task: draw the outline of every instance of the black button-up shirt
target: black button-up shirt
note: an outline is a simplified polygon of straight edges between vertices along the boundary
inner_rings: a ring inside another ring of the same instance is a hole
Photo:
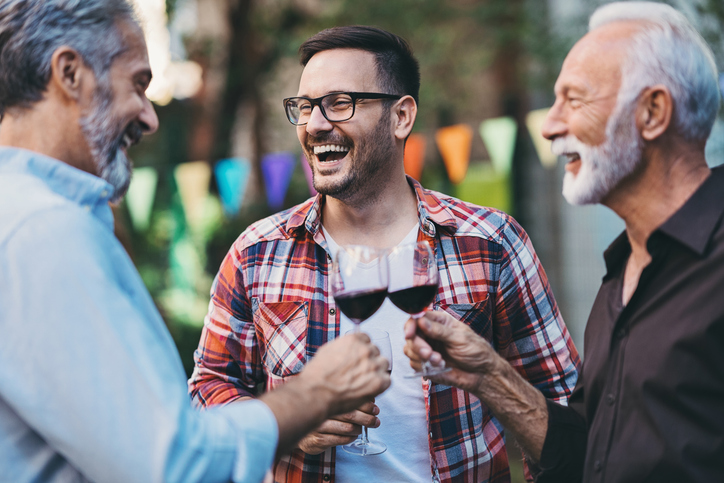
[[[537,481],[559,483],[571,481],[633,483],[652,482],[724,482],[724,225],[724,168],[716,168],[684,206],[650,236],[647,247],[652,259],[642,273],[636,290],[626,307],[622,303],[624,270],[631,250],[625,232],[605,252],[607,271],[591,312],[585,334],[585,359],[578,383],[567,408],[549,402],[549,425],[540,464],[543,471]]]

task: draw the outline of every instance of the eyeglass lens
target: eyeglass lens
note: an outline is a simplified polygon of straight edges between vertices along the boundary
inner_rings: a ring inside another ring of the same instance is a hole
[[[313,108],[315,104],[319,105],[325,118],[332,122],[346,121],[352,117],[354,113],[354,100],[350,95],[343,93],[335,93],[323,97],[317,102],[304,98],[293,98],[288,100],[286,104],[287,113],[290,120],[295,124],[306,124],[310,119]]]

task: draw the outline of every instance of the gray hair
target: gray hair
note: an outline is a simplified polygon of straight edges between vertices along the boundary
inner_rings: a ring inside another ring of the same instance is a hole
[[[119,20],[139,24],[136,14],[128,0],[1,0],[0,5],[0,121],[8,108],[15,107],[27,108],[41,100],[50,80],[52,55],[57,48],[66,45],[76,50],[84,61],[93,71],[99,82],[106,83],[109,69],[114,59],[125,51],[126,46],[118,26]]]
[[[720,102],[717,69],[712,51],[704,40],[683,14],[668,5],[659,2],[613,2],[598,8],[589,19],[589,31],[604,25],[621,21],[642,21],[641,31],[633,36],[627,59],[622,70],[623,78],[617,102],[634,102],[645,88],[661,83],[670,90],[674,103],[673,122],[677,131],[688,141],[700,141],[708,138],[715,120]]]

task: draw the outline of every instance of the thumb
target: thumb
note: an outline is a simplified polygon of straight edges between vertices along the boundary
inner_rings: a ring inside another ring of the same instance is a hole
[[[426,336],[438,340],[447,340],[452,336],[453,329],[450,323],[447,319],[452,317],[447,314],[442,312],[426,312],[424,317],[419,320],[419,327]]]

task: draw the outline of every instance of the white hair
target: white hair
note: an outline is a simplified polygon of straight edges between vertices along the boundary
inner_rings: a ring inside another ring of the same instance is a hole
[[[630,103],[635,101],[643,90],[657,84],[664,84],[671,93],[674,103],[673,122],[678,133],[688,141],[700,141],[708,138],[715,120],[720,102],[720,96],[716,64],[711,49],[683,14],[669,5],[653,2],[634,1],[611,3],[598,8],[589,19],[589,31],[611,23],[625,21],[642,21],[641,30],[633,36],[626,61],[622,69],[622,83],[618,97],[618,102]]]

